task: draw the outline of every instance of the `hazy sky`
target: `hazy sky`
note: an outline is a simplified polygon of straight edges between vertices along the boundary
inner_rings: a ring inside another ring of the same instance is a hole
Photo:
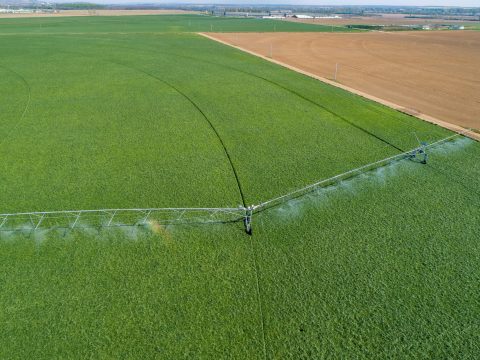
[[[170,3],[179,2],[183,3],[216,4],[285,4],[292,4],[303,5],[307,4],[328,5],[396,5],[429,6],[471,6],[480,7],[480,0],[259,0],[197,0],[165,0],[167,1],[158,0],[91,0],[91,2],[100,3]]]

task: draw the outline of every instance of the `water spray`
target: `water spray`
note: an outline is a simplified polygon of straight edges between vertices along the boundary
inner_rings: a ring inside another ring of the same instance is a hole
[[[428,146],[428,143],[424,141],[420,141],[416,133],[417,132],[413,132],[416,139],[419,144],[419,147],[413,150],[410,154],[410,159],[416,159],[418,154],[419,159],[420,157],[421,159],[420,163],[423,164],[427,164],[428,156],[426,150]]]
[[[235,208],[172,208],[118,209],[82,210],[31,212],[0,214],[0,232],[7,234],[14,232],[30,232],[60,229],[67,229],[106,228],[124,226],[146,226],[153,222],[162,228],[170,225],[189,224],[193,225],[200,224],[215,224],[236,223],[243,221],[246,233],[251,236],[253,232],[252,225],[253,215],[260,212],[286,203],[315,191],[365,173],[403,159],[420,159],[420,163],[426,164],[428,159],[427,150],[452,140],[457,137],[465,135],[469,130],[465,131],[431,143],[421,142],[416,135],[419,146],[414,149],[374,162],[365,165],[303,187],[256,205],[242,206]]]

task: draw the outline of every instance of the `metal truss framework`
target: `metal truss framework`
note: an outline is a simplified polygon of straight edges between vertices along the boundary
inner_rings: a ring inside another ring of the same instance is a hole
[[[136,226],[145,226],[153,224],[163,225],[165,226],[170,225],[203,223],[221,223],[236,222],[242,220],[245,215],[245,211],[243,207],[237,208],[158,208],[136,209],[109,209],[32,212],[5,214],[0,214],[0,231],[38,230],[44,228],[68,228],[73,229],[99,227]]]
[[[427,160],[427,150],[433,147],[452,140],[465,134],[466,132],[453,135],[430,144],[422,143],[415,149],[365,165],[317,182],[291,192],[255,205],[247,207],[240,206],[236,208],[160,208],[138,209],[110,209],[88,210],[51,211],[0,214],[0,231],[33,231],[41,229],[53,229],[57,228],[72,229],[129,226],[146,226],[154,224],[163,225],[228,223],[243,221],[247,233],[252,235],[252,219],[254,214],[279,205],[312,192],[318,189],[400,160],[407,159],[415,160],[425,164]]]

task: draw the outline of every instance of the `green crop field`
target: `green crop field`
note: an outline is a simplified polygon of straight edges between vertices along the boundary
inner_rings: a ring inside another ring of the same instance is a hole
[[[261,359],[336,358],[382,359],[389,358],[478,358],[480,354],[480,241],[480,143],[460,137],[430,150],[427,166],[407,159],[330,186],[253,216],[254,236],[246,236],[242,223],[76,230],[5,232],[0,233],[0,357],[12,359],[89,358],[257,358]],[[416,135],[429,143],[452,134],[448,131],[196,35],[194,31],[271,31],[274,23],[277,31],[331,31],[318,26],[249,19],[225,19],[202,16],[143,16],[0,20],[0,213],[85,209],[171,207],[224,207],[255,204],[342,172],[417,147]]]
[[[480,30],[480,24],[465,24],[465,29],[470,30]]]
[[[64,17],[56,18],[52,17],[21,19],[0,19],[0,34],[33,33],[37,34],[54,33],[94,33],[103,32],[126,33],[187,32],[204,32],[208,31],[221,32],[234,32],[238,31],[267,32],[279,31],[296,32],[348,32],[353,31],[345,27],[314,25],[267,19],[224,18],[198,15],[143,15],[141,16],[118,16],[86,17]]]

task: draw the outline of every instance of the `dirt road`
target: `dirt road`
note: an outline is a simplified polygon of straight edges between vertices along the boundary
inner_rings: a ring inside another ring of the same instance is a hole
[[[416,115],[421,114],[457,125],[480,129],[480,32],[469,31],[405,32],[385,33],[375,32],[350,34],[344,33],[233,33],[208,34],[215,38],[263,56],[269,56],[272,48],[272,56],[274,60],[320,77],[334,80],[338,63],[337,79],[336,83],[383,100],[388,103],[397,104],[406,112]]]

